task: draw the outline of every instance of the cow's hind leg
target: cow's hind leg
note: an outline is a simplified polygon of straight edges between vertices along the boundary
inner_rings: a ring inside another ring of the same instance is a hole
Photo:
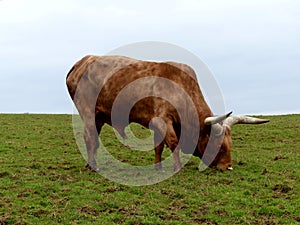
[[[99,171],[99,169],[97,166],[97,164],[95,158],[97,150],[97,149],[99,146],[98,133],[96,127],[94,123],[86,123],[85,126],[84,134],[84,138],[86,145],[88,157],[88,161],[87,168],[88,168],[93,171]]]

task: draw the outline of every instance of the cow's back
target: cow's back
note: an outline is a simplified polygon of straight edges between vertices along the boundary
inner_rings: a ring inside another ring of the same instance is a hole
[[[168,84],[168,82],[161,82],[163,78],[174,83],[188,94],[194,102],[195,106],[201,111],[211,113],[209,108],[206,103],[197,82],[196,74],[192,68],[185,64],[174,62],[151,62],[138,60],[123,56],[94,56],[90,55],[84,57],[75,64],[68,74],[67,79],[67,83],[68,89],[73,100],[77,88],[80,82],[83,87],[83,89],[87,91],[86,96],[90,93],[97,93],[90,101],[95,103],[95,97],[98,98],[96,105],[99,111],[105,111],[108,117],[111,112],[111,108],[114,101],[123,88],[136,81],[144,78],[145,82],[140,82],[137,88],[132,89],[132,95],[140,94],[144,92],[144,95],[153,96],[162,96],[177,99],[180,96],[176,96],[176,88],[172,89],[163,85],[163,83]],[[163,107],[163,102],[160,102],[160,107]],[[124,99],[124,104],[126,104],[126,99]],[[183,107],[188,107],[187,105]]]
[[[138,60],[131,58],[123,56],[101,56],[87,55],[81,59],[77,62],[75,64],[67,74],[67,85],[70,93],[73,99],[75,90],[80,80],[85,73],[91,82],[95,84],[104,83],[107,81],[106,80],[118,71],[129,65],[139,63],[146,64],[151,62]],[[164,62],[170,65],[176,67],[192,77],[197,81],[196,75],[194,71],[191,67],[187,65],[182,63],[172,62]],[[87,72],[91,73],[96,70],[97,76],[93,73],[91,77]]]

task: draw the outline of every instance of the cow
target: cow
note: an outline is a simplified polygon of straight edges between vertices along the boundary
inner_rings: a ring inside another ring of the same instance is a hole
[[[129,123],[134,122],[154,131],[155,169],[162,170],[162,152],[165,145],[171,149],[174,162],[174,171],[179,171],[182,167],[179,155],[180,150],[184,153],[199,157],[206,165],[212,168],[218,168],[222,171],[232,170],[231,151],[232,144],[231,133],[231,127],[236,124],[259,124],[269,122],[269,120],[245,116],[232,116],[231,112],[224,115],[214,116],[203,96],[198,83],[195,71],[186,64],[174,62],[155,62],[138,60],[124,56],[102,56],[88,55],[75,63],[67,75],[66,82],[69,93],[79,113],[84,125],[84,138],[87,150],[88,159],[87,166],[91,171],[99,171],[95,158],[99,142],[98,137],[104,124],[114,127],[122,137],[126,136],[124,130]]]

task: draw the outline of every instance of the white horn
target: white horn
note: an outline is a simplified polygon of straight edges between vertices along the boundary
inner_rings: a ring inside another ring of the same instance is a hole
[[[236,124],[260,124],[269,122],[269,120],[267,119],[261,119],[252,117],[244,116],[230,116],[224,120],[223,124],[228,126],[230,127]]]
[[[211,125],[219,123],[223,121],[227,118],[233,113],[231,112],[229,113],[228,113],[224,115],[219,116],[207,117],[204,121],[205,124],[207,125]]]
[[[224,128],[220,123],[230,116],[232,112],[231,112],[224,115],[219,116],[207,117],[204,122],[207,125],[211,125],[211,129],[212,129],[214,135],[219,136],[223,134]]]

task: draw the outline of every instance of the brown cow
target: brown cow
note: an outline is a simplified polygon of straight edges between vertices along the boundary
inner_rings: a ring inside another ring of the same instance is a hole
[[[155,158],[155,169],[161,169],[161,156],[165,144],[173,151],[174,165],[174,170],[178,171],[181,167],[179,156],[179,150],[200,157],[205,164],[211,167],[219,167],[221,171],[233,169],[230,154],[232,143],[230,134],[231,126],[239,123],[256,124],[268,122],[268,120],[242,116],[230,116],[231,113],[221,116],[214,116],[206,102],[199,87],[194,70],[190,67],[184,64],[172,62],[154,62],[142,61],[122,56],[86,56],[76,63],[67,75],[67,86],[71,97],[84,123],[84,135],[88,156],[88,168],[95,171],[99,170],[95,160],[95,156],[99,143],[98,136],[101,131],[102,126],[106,123],[112,126],[124,137],[124,129],[130,122],[135,122],[147,128],[154,130]]]

